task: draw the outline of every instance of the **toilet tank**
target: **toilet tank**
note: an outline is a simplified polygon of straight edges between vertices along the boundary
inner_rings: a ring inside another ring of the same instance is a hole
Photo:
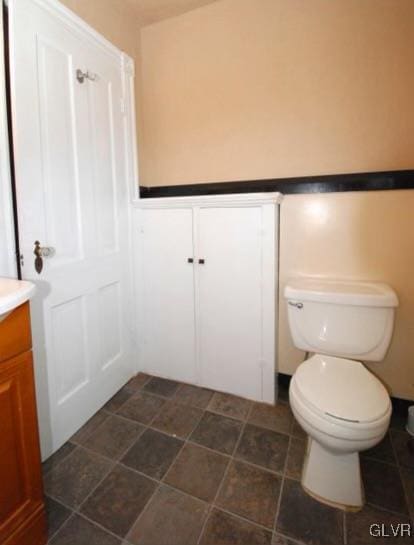
[[[299,278],[290,280],[285,287],[284,296],[287,301],[289,326],[295,347],[306,351],[365,361],[379,361],[383,359],[390,343],[393,329],[395,309],[398,305],[398,299],[394,291],[387,284],[313,278]]]

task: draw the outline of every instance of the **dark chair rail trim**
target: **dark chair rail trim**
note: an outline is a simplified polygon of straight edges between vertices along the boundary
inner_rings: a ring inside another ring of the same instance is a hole
[[[170,197],[193,196],[241,193],[278,192],[286,194],[322,193],[333,192],[414,189],[414,170],[375,172],[304,177],[224,182],[178,185],[168,186],[140,187],[140,194],[142,198],[157,197]]]

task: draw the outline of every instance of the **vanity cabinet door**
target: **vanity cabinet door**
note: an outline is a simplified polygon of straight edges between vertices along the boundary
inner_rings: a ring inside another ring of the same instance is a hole
[[[0,363],[0,509],[0,544],[5,545],[40,545],[45,543],[46,529],[44,510],[37,422],[32,357],[31,351],[27,351],[15,357]]]
[[[2,362],[31,349],[31,337],[30,318],[29,303],[25,303],[15,309],[4,319],[0,323],[0,362]]]

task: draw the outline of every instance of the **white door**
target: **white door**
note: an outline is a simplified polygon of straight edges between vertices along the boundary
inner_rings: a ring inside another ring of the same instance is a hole
[[[263,305],[264,294],[271,298],[270,307],[274,307],[274,235],[271,231],[275,225],[272,220],[267,226],[270,236],[268,240],[264,235],[264,206],[251,207],[201,208],[198,212],[197,260],[198,280],[198,356],[200,364],[201,382],[204,386],[257,400],[273,402],[274,390],[274,351],[272,345],[268,351],[264,320],[268,316],[269,325],[274,328],[274,314],[266,312]],[[274,330],[268,339],[274,339]],[[269,273],[273,280],[268,281]],[[269,268],[264,272],[266,264]]]
[[[176,209],[144,210],[140,212],[141,250],[139,257],[141,264],[141,332],[143,369],[150,373],[187,382],[197,382],[195,355],[194,290],[194,264],[188,261],[194,258],[193,243],[193,210],[185,209]]]
[[[31,0],[11,0],[10,4],[13,123],[20,240],[24,263],[22,269],[23,278],[33,280],[39,289],[31,305],[37,396],[43,458],[47,457],[65,441],[128,380],[134,371],[130,353],[126,315],[130,299],[128,253],[128,202],[125,169],[125,146],[123,114],[121,110],[122,78],[120,57],[89,41],[63,18],[58,17]],[[43,258],[43,268],[40,274],[35,270],[33,252],[36,239],[44,247],[54,247],[55,255]],[[76,69],[91,73],[82,82],[77,79]]]

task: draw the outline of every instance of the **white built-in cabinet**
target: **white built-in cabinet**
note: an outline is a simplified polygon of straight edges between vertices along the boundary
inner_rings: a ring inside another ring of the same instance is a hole
[[[190,198],[143,199],[136,205],[135,230],[138,335],[140,346],[140,368],[148,373],[210,388],[269,403],[274,402],[276,362],[276,320],[278,233],[278,194],[249,194]]]

